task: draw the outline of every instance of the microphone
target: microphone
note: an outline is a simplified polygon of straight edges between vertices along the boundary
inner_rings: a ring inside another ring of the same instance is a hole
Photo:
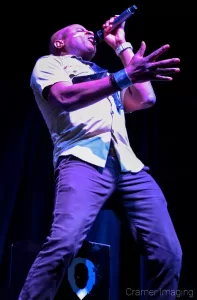
[[[133,15],[137,8],[134,4],[133,6],[132,6],[128,8],[122,13],[117,17],[112,25],[110,32],[112,31],[121,24],[125,21],[132,15]],[[101,43],[104,39],[104,29],[101,29],[94,33],[94,37],[96,44]]]

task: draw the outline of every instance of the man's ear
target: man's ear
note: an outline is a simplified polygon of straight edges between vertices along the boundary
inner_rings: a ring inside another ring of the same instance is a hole
[[[61,49],[64,45],[64,41],[62,40],[57,40],[54,42],[54,46],[58,49]]]

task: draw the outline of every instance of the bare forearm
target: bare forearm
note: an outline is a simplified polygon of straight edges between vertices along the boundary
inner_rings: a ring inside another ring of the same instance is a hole
[[[54,99],[59,101],[65,108],[70,110],[80,108],[97,102],[111,95],[117,91],[116,87],[112,84],[109,77],[107,77],[97,80],[70,85],[66,85],[63,83],[59,83],[53,86],[50,92],[49,98]]]
[[[119,56],[121,60],[124,67],[125,67],[129,64],[131,60],[134,55],[134,54],[131,48],[126,48],[128,49],[123,50],[120,54]]]

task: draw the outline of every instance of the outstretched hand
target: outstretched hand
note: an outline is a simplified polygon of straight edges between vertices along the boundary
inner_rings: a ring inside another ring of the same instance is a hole
[[[146,46],[145,42],[141,42],[141,46],[134,56],[132,58],[130,62],[126,68],[125,68],[129,76],[133,83],[139,82],[152,81],[169,81],[173,80],[173,78],[166,75],[174,74],[180,71],[180,69],[179,68],[171,67],[171,65],[177,64],[181,61],[180,60],[179,58],[173,58],[162,60],[156,61],[161,55],[167,51],[170,47],[168,44],[164,45],[147,56],[144,56],[145,50],[146,50]]]

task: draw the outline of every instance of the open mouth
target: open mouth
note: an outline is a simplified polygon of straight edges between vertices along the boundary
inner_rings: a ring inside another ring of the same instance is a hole
[[[96,45],[96,42],[93,36],[92,36],[87,39],[94,45]]]

